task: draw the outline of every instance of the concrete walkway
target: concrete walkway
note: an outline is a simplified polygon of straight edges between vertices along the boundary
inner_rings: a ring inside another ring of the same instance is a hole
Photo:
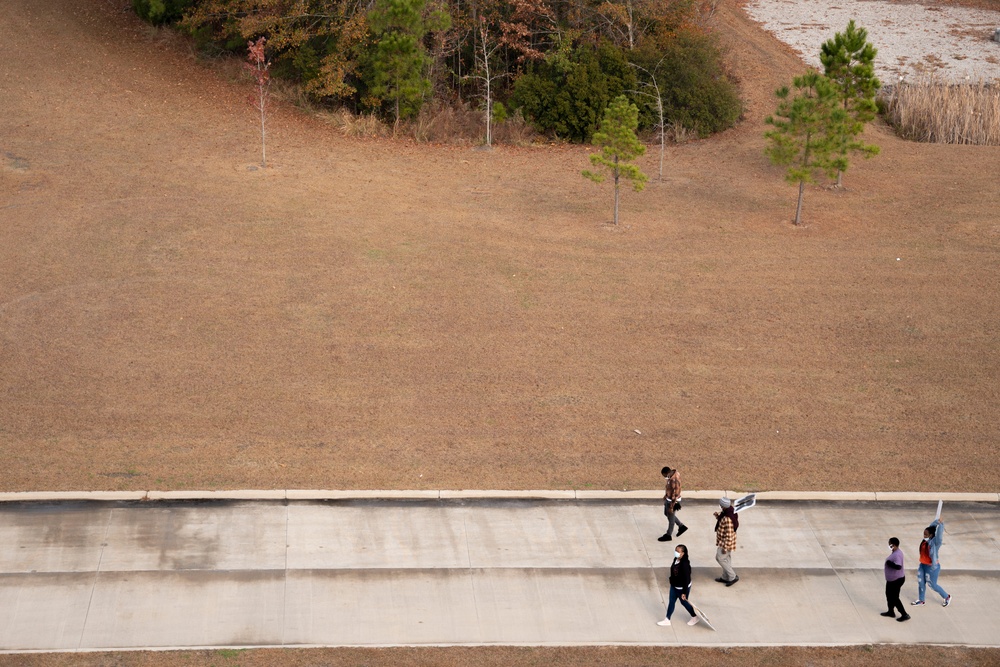
[[[706,612],[718,630],[686,625],[688,613],[678,608],[670,628],[655,625],[664,615],[665,576],[675,545],[656,541],[666,524],[656,500],[440,500],[11,502],[0,504],[0,651],[209,647],[304,646],[477,645],[481,644],[818,645],[913,643],[1000,646],[1000,543],[1000,514],[997,502],[947,502],[941,583],[955,598],[947,609],[931,590],[925,607],[907,607],[914,619],[902,624],[878,615],[885,610],[882,568],[890,535],[901,538],[908,571],[904,600],[916,597],[917,544],[937,505],[932,502],[763,501],[742,514],[735,567],[742,581],[729,588],[715,582],[713,500],[688,501],[681,515],[691,528],[680,541],[689,547],[695,569],[692,600]]]

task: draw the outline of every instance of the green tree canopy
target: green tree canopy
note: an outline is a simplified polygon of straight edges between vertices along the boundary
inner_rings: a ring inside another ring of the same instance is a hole
[[[581,142],[590,140],[600,121],[602,112],[614,98],[636,88],[636,74],[629,66],[622,51],[609,42],[603,42],[599,45],[581,44],[573,48],[552,53],[544,61],[530,66],[529,70],[516,81],[511,101],[541,132],[552,132],[562,137]]]
[[[424,16],[426,0],[379,0],[368,16],[369,24],[378,37],[371,61],[370,94],[392,103],[396,125],[403,116],[417,112],[424,97],[430,92],[431,84],[426,72],[429,61],[423,41],[427,32],[447,29],[450,25],[450,16],[442,10],[431,12],[429,16]]]
[[[835,86],[844,109],[850,117],[840,131],[836,153],[839,161],[837,171],[837,186],[842,186],[842,174],[848,167],[848,152],[859,152],[866,158],[878,154],[878,146],[864,144],[857,138],[862,134],[865,124],[874,119],[877,112],[875,96],[881,84],[874,74],[874,59],[878,50],[868,41],[866,28],[856,26],[852,18],[844,32],[838,33],[822,45],[820,56],[826,75]]]
[[[816,172],[823,171],[832,176],[840,163],[837,157],[839,136],[849,119],[847,112],[840,106],[837,88],[827,77],[813,70],[793,80],[794,97],[787,86],[775,91],[780,103],[774,115],[766,118],[766,122],[775,128],[764,135],[771,141],[765,151],[773,163],[787,167],[786,181],[800,185],[794,223],[800,224],[805,183],[812,183]]]
[[[688,30],[682,30],[655,40],[647,40],[643,45],[628,54],[631,62],[656,76],[659,83],[664,115],[667,121],[693,131],[703,137],[735,125],[743,113],[738,88],[728,76],[714,35]],[[657,123],[655,102],[636,100],[640,107],[640,126],[650,127]]]
[[[612,175],[614,183],[614,224],[618,225],[619,197],[620,179],[631,180],[635,191],[642,191],[648,178],[632,160],[643,155],[646,149],[636,136],[635,132],[638,126],[638,108],[624,95],[618,95],[606,109],[598,131],[594,133],[592,143],[602,149],[599,153],[589,155],[592,165],[603,167]],[[585,170],[582,176],[599,183],[604,181],[605,173]]]

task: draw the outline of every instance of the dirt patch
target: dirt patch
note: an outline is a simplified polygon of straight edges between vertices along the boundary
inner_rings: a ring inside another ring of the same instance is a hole
[[[749,15],[790,46],[812,67],[822,68],[819,58],[821,45],[847,26],[850,19],[868,30],[869,40],[878,50],[875,65],[876,74],[884,84],[894,83],[904,76],[933,72],[947,79],[980,78],[1000,81],[1000,66],[995,62],[1000,50],[1000,44],[991,40],[993,33],[1000,25],[1000,6],[995,2],[992,7],[974,7],[936,2],[921,3],[878,0],[838,0],[832,3],[821,0],[751,0],[745,7]]]
[[[198,64],[183,43],[163,39],[116,3],[99,0],[11,0],[0,15],[1,154],[23,166],[0,169],[0,427],[3,490],[254,488],[658,488],[661,465],[677,465],[691,488],[995,490],[1000,464],[998,325],[1000,151],[906,143],[878,125],[866,137],[883,148],[879,158],[851,166],[843,190],[808,189],[802,229],[790,226],[796,192],[764,158],[763,117],[774,110],[773,91],[802,69],[800,60],[727,1],[721,4],[714,28],[727,45],[748,104],[742,125],[713,139],[669,148],[664,181],[624,196],[621,227],[610,227],[611,191],[581,178],[589,148],[570,145],[489,150],[344,139],[323,122],[280,104],[270,125],[269,169],[250,171],[260,151],[246,87]],[[656,150],[642,166],[655,175]]]

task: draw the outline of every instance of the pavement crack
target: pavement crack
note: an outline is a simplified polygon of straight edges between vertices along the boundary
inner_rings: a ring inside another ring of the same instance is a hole
[[[83,640],[86,633],[91,610],[102,566],[104,552],[107,547],[113,516],[115,511],[112,507],[108,514],[108,520],[105,529],[105,533],[101,545],[97,565],[94,574],[94,579],[87,605],[87,609],[84,615],[84,620],[81,629],[80,637],[77,648],[80,649],[83,647]]]

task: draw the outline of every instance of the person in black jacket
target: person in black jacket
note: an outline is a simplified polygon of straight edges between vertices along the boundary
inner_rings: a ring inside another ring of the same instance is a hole
[[[674,555],[674,560],[671,566],[669,578],[670,592],[668,606],[665,619],[656,624],[662,626],[672,625],[670,619],[673,613],[678,598],[681,604],[691,616],[691,620],[687,624],[692,626],[698,623],[699,619],[688,600],[691,587],[691,568],[686,545],[676,545]]]

